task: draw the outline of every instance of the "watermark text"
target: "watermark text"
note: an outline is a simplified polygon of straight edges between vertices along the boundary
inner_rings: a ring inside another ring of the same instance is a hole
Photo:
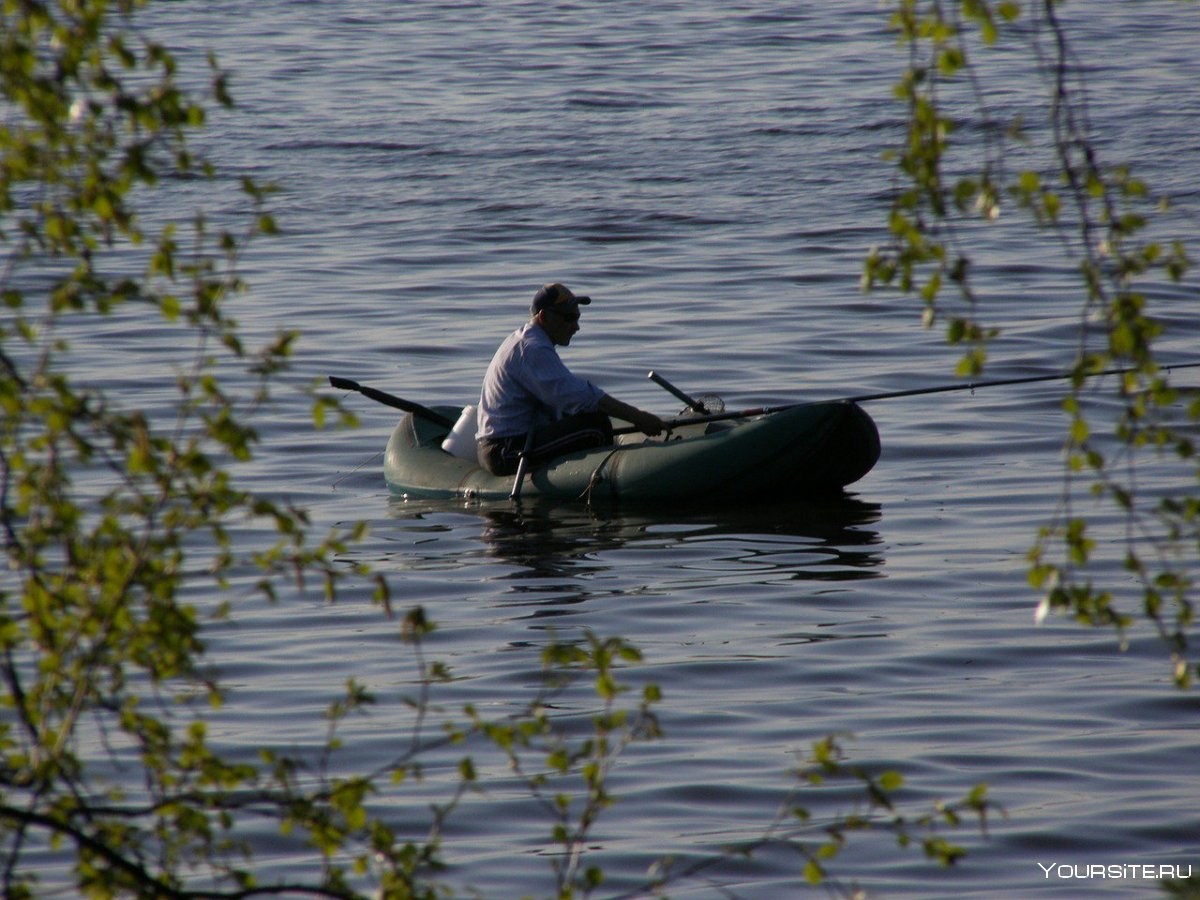
[[[1074,879],[1186,879],[1192,877],[1192,865],[1118,863],[1120,864],[1088,864],[1050,863],[1049,865],[1037,862],[1045,878]]]

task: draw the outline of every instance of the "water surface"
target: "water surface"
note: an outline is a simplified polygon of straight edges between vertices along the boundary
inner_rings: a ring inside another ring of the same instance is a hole
[[[228,172],[277,181],[281,239],[258,243],[246,263],[252,290],[234,313],[253,335],[294,327],[305,332],[293,382],[339,374],[424,403],[470,402],[495,345],[520,322],[537,285],[558,279],[595,297],[566,361],[619,397],[669,415],[677,403],[643,377],[653,367],[692,393],[718,391],[731,408],[948,383],[955,354],[921,326],[915,301],[857,290],[863,255],[883,238],[891,171],[881,154],[901,138],[902,112],[890,95],[901,62],[877,3],[535,2],[268,3],[163,4],[148,16],[186,57],[212,46],[232,69],[242,114],[217,116],[205,141]],[[1139,629],[1122,653],[1112,636],[1054,620],[1036,628],[1023,557],[1054,510],[1061,479],[1061,388],[1045,385],[874,403],[884,455],[842,503],[656,515],[408,503],[387,495],[378,457],[395,419],[390,409],[350,397],[365,427],[313,438],[306,406],[286,393],[258,423],[266,446],[246,475],[257,489],[307,505],[319,525],[369,519],[372,535],[351,553],[387,575],[398,605],[423,604],[440,626],[428,648],[456,672],[438,702],[500,714],[521,707],[537,688],[539,648],[592,631],[626,636],[647,658],[625,677],[662,686],[662,740],[628,749],[612,780],[619,802],[604,815],[591,843],[613,894],[635,887],[660,855],[697,856],[763,833],[793,783],[789,775],[814,739],[837,732],[858,763],[903,771],[914,810],[986,781],[1008,816],[957,834],[970,856],[942,871],[880,834],[855,839],[834,872],[882,896],[1147,896],[1149,880],[1066,881],[1045,876],[1041,864],[1199,864],[1196,765],[1197,697],[1170,689],[1162,647]],[[323,708],[349,676],[378,693],[378,710],[349,724],[348,769],[386,761],[411,727],[400,698],[413,689],[414,664],[363,587],[332,607],[311,596],[239,600],[235,622],[214,632],[212,649],[234,691],[215,736],[229,746],[320,746]],[[1185,4],[1121,2],[1072,6],[1092,87],[1092,116],[1107,153],[1136,161],[1194,223],[1200,171],[1200,26]],[[1074,264],[1005,219],[979,253],[990,314],[1008,327],[993,351],[995,376],[1044,374],[1069,364],[1078,321]],[[491,786],[450,823],[448,880],[496,897],[549,893],[547,820],[486,754]],[[171,336],[137,319],[113,319],[111,328],[79,336],[82,366],[151,409],[170,401]],[[772,851],[707,875],[741,897],[776,898],[801,888],[797,859]],[[1194,281],[1153,293],[1178,333],[1168,345],[1183,359],[1196,348]],[[304,850],[263,834],[263,857],[274,872],[311,862]],[[447,781],[436,778],[389,814],[419,830],[424,800]],[[581,690],[562,698],[561,720],[571,728],[595,703]],[[684,883],[672,896],[722,897],[713,882]],[[818,816],[845,810],[845,794],[811,797]],[[1149,474],[1147,483],[1169,491],[1175,473]],[[246,548],[271,540],[250,531]]]

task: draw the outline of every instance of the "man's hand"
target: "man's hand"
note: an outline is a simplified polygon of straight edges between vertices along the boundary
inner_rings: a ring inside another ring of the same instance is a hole
[[[665,424],[656,414],[641,410],[635,410],[636,414],[636,418],[632,419],[632,422],[640,431],[649,436],[656,436],[661,433],[667,428]]]
[[[666,430],[666,424],[655,414],[639,409],[605,394],[600,401],[598,408],[606,414],[632,423],[638,430],[650,436],[655,436]]]

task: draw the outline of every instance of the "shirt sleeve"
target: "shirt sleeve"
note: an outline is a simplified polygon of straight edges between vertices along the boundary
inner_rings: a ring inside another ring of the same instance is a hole
[[[553,410],[558,417],[581,412],[591,412],[596,410],[604,392],[585,380],[571,373],[552,347],[535,346],[528,349],[525,388],[545,406]]]

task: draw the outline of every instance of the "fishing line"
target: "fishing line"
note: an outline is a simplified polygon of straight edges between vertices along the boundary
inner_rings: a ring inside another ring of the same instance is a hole
[[[331,490],[336,490],[338,485],[346,478],[356,473],[367,465],[383,455],[384,451],[380,450],[373,454],[353,469],[339,476],[331,485]]]

